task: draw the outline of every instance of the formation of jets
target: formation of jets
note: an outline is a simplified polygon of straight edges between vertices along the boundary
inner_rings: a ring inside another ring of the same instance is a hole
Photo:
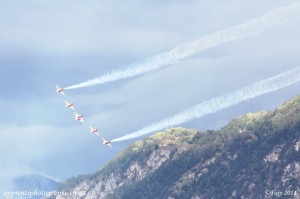
[[[66,107],[73,110],[74,112],[75,121],[76,120],[82,122],[84,125],[85,123],[84,118],[82,114],[77,113],[75,110],[74,104],[69,102],[66,99],[65,102],[66,105],[64,106]],[[90,126],[89,129],[90,127],[90,132],[98,136],[103,140],[103,144],[108,146],[111,147],[112,147],[111,142],[108,140],[107,140],[100,136],[99,132],[97,128],[94,128]],[[56,85],[56,92],[61,94],[65,96],[64,89]]]

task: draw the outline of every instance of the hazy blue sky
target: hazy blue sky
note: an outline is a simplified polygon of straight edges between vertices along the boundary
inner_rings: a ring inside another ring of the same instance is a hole
[[[267,0],[263,1],[253,0],[239,1],[235,0],[189,1],[98,1],[94,0],[84,1],[67,0],[63,1],[52,0],[40,1],[3,0],[0,4],[0,86],[1,90],[0,101],[1,112],[0,117],[0,170],[5,172],[0,174],[1,186],[7,185],[12,177],[32,172],[37,172],[58,179],[64,179],[75,175],[94,172],[118,152],[135,141],[115,143],[113,149],[103,146],[100,139],[90,133],[86,127],[73,120],[73,113],[64,107],[63,97],[55,93],[55,85],[67,86],[94,78],[108,71],[115,70],[131,63],[171,49],[178,45],[244,22],[278,7],[288,5],[296,1]],[[68,100],[74,102],[80,113],[108,139],[127,134],[203,101],[224,94],[233,90],[300,65],[299,54],[300,40],[299,15],[294,16],[290,23],[247,39],[222,45],[190,57],[170,66],[140,76],[103,85],[80,89],[66,92]],[[180,126],[202,130],[219,128],[238,115],[261,110],[271,110],[293,96],[299,94],[300,88],[300,84],[248,101],[232,107]]]

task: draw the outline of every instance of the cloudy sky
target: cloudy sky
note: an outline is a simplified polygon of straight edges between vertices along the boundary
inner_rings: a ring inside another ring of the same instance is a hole
[[[121,150],[136,140],[116,143],[112,149],[102,145],[101,140],[95,136],[90,134],[87,128],[74,120],[72,112],[64,107],[64,98],[55,92],[55,84],[65,87],[91,79],[113,70],[117,70],[132,63],[169,50],[177,46],[252,19],[281,6],[292,4],[296,0],[267,0],[221,1],[217,0],[207,1],[202,0],[180,1],[99,1],[93,0],[85,1],[55,0],[37,1],[3,0],[0,4],[0,86],[1,90],[0,101],[1,112],[0,117],[0,169],[5,172],[0,174],[2,186],[7,185],[13,177],[35,172],[60,180],[73,176],[94,172]],[[300,65],[299,54],[300,41],[299,14],[294,13],[289,23],[246,39],[218,46],[184,59],[173,65],[135,77],[103,85],[67,91],[67,99],[73,102],[89,123],[98,128],[104,137],[110,139],[130,133],[159,120],[177,113],[196,104],[282,72]],[[300,83],[289,87],[239,104],[207,116],[181,125],[183,127],[202,130],[219,128],[238,115],[261,110],[271,110],[300,92]]]

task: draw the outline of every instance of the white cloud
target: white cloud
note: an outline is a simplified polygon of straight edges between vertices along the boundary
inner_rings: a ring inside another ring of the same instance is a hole
[[[49,53],[77,54],[96,51],[106,54],[106,52],[122,54],[127,53],[144,55],[161,52],[173,47],[179,43],[187,42],[199,37],[233,25],[236,25],[277,7],[294,1],[272,1],[268,0],[263,2],[257,1],[230,2],[210,1],[212,2],[200,1],[192,1],[188,3],[179,1],[166,3],[158,2],[152,3],[140,1],[133,1],[124,3],[120,2],[89,1],[89,3],[85,2],[63,1],[45,1],[41,2],[31,1],[25,3],[20,1],[15,4],[8,2],[4,2],[0,9],[3,20],[0,26],[0,33],[2,46],[29,49],[36,51],[42,51]],[[10,13],[18,13],[16,16]]]

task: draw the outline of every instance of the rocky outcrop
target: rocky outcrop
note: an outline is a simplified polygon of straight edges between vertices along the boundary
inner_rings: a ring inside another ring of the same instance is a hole
[[[273,150],[272,150],[270,154],[267,155],[264,159],[264,161],[265,163],[270,162],[274,162],[278,161],[280,152],[281,152],[281,147],[283,146],[275,146]]]
[[[296,162],[289,164],[284,168],[284,172],[282,176],[282,179],[281,179],[284,185],[286,184],[286,182],[294,179],[295,180],[300,184],[300,162]]]

